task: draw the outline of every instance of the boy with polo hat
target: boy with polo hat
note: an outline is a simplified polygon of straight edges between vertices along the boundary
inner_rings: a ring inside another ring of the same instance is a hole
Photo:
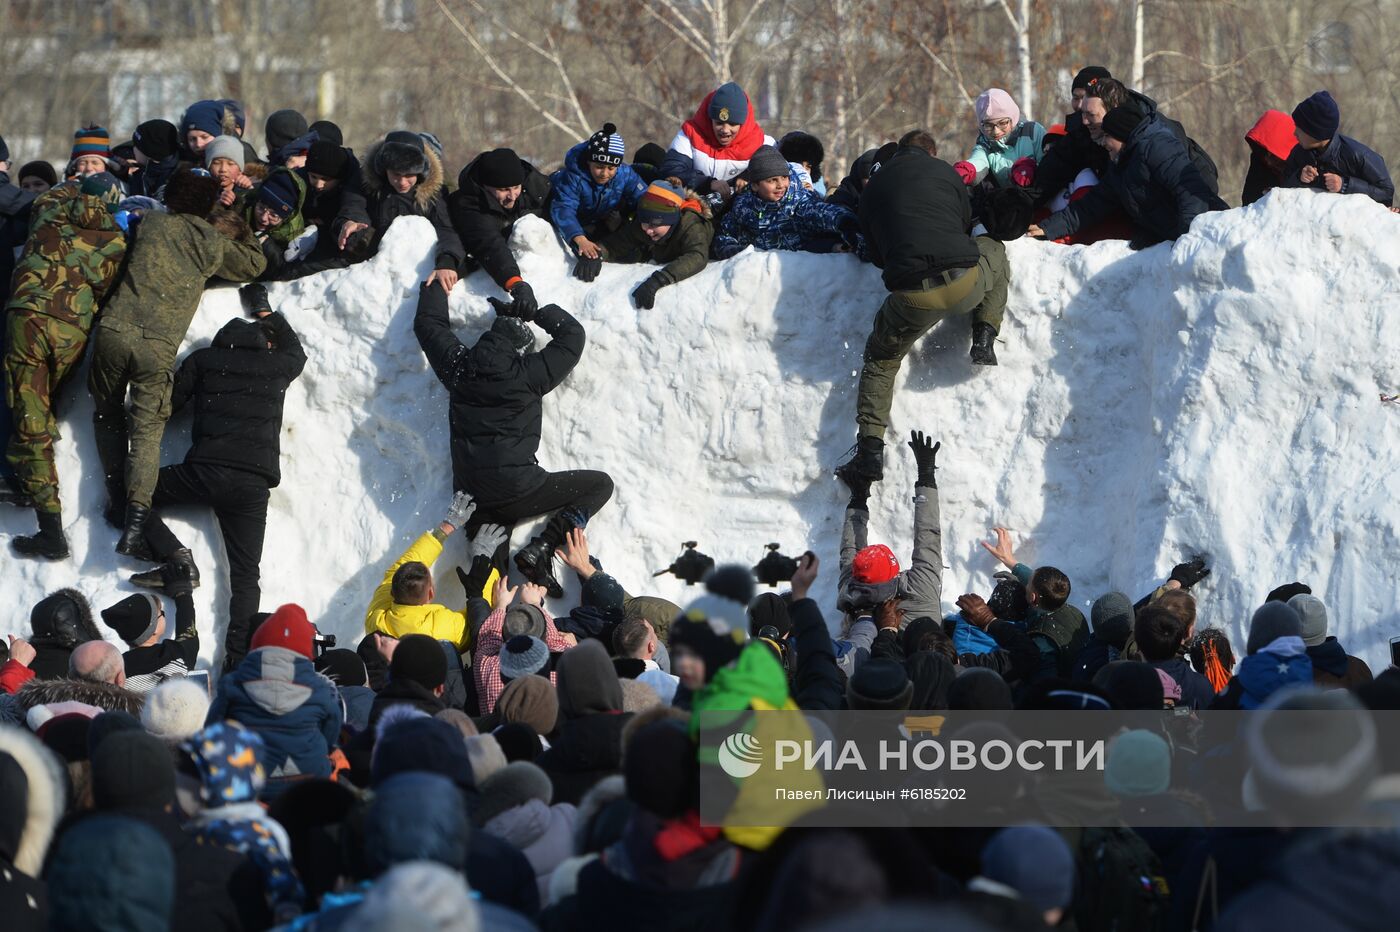
[[[1298,144],[1289,156],[1283,171],[1282,187],[1306,187],[1338,194],[1363,194],[1386,206],[1392,206],[1395,192],[1394,184],[1380,155],[1357,141],[1339,133],[1340,109],[1328,91],[1322,89],[1301,102],[1292,112]]]
[[[605,123],[601,130],[568,151],[563,168],[553,176],[550,219],[560,236],[576,255],[575,277],[586,282],[593,282],[601,268],[602,260],[598,244],[593,240],[620,227],[623,214],[632,211],[647,186],[630,165],[624,164],[625,153],[624,142],[613,123]]]

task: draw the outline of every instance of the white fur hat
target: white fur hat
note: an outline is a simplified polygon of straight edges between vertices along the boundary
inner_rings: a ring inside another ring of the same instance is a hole
[[[210,705],[210,699],[205,688],[200,683],[181,677],[173,677],[164,681],[148,694],[141,713],[142,725],[149,733],[171,744],[178,743],[189,738],[203,728]]]

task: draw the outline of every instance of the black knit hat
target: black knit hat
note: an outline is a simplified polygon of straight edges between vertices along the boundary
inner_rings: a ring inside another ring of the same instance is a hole
[[[1119,708],[1125,710],[1162,710],[1164,702],[1163,684],[1156,669],[1147,663],[1123,660],[1108,663],[1096,673],[1093,679],[1094,685],[1104,690]]]
[[[356,652],[348,649],[332,649],[326,651],[314,660],[314,668],[334,681],[337,686],[366,686],[368,679],[366,664]]]
[[[394,651],[389,669],[392,680],[411,680],[426,689],[433,690],[445,684],[447,672],[446,656],[440,644],[427,635],[411,634],[401,639]]]
[[[141,123],[134,132],[132,140],[134,147],[154,162],[159,162],[176,153],[179,147],[179,137],[177,128],[167,120],[157,119]]]
[[[320,140],[312,144],[308,152],[305,168],[307,172],[328,178],[339,179],[350,161],[349,153],[336,142]]]
[[[476,161],[476,180],[482,185],[493,188],[509,188],[522,185],[525,178],[525,170],[518,155],[512,149],[499,148],[482,154]]]
[[[381,174],[391,171],[401,175],[425,175],[429,169],[429,162],[423,140],[418,134],[402,130],[389,133],[374,153],[374,169]]]
[[[143,731],[127,730],[108,735],[94,750],[91,761],[93,797],[98,810],[122,808],[157,810],[175,801],[175,772],[170,750],[160,739]]]
[[[587,151],[588,161],[611,166],[620,166],[624,160],[625,149],[622,137],[617,132],[616,125],[610,122],[604,124],[601,130],[592,135],[588,141]]]
[[[639,147],[633,154],[631,162],[635,165],[639,164],[658,168],[664,160],[668,152],[657,143],[649,142]]]
[[[1104,118],[1102,126],[1104,134],[1122,142],[1126,142],[1144,119],[1144,115],[1135,107],[1119,106],[1109,111]]]
[[[624,776],[627,795],[637,806],[662,818],[676,818],[698,806],[699,767],[696,747],[689,736],[684,722],[673,718],[664,718],[639,727],[631,736],[624,750]]]
[[[189,170],[184,170],[175,173],[165,189],[164,202],[167,209],[171,213],[192,215],[201,218],[206,218],[217,204],[222,190],[220,181],[207,173],[199,173]]]
[[[1110,71],[1102,66],[1089,66],[1080,70],[1075,76],[1072,82],[1071,89],[1087,89],[1094,80],[1105,80],[1112,77]]]
[[[161,609],[159,598],[151,593],[141,593],[131,595],[101,612],[101,616],[105,624],[114,629],[127,644],[134,647],[143,643],[155,633]]]
[[[893,660],[885,658],[873,658],[862,664],[847,683],[846,697],[849,708],[853,710],[899,710],[908,709],[913,696],[913,685],[902,665]]]
[[[265,125],[265,137],[268,150],[271,152],[284,146],[308,132],[308,125],[304,116],[295,110],[284,109],[273,112],[267,119]]]
[[[309,130],[316,132],[320,141],[328,142],[337,147],[344,146],[343,132],[339,126],[332,121],[324,120],[319,120],[310,124]]]
[[[751,157],[743,176],[750,183],[780,176],[788,176],[791,170],[787,160],[783,156],[776,147],[764,145],[758,148]]]

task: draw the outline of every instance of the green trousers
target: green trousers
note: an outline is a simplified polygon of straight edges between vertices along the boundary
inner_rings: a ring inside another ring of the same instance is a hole
[[[33,499],[37,511],[60,514],[59,481],[54,460],[54,443],[59,437],[58,425],[53,413],[53,400],[68,377],[80,364],[88,336],[81,328],[48,315],[25,310],[11,310],[6,314],[7,348],[3,363],[6,401],[13,415],[13,431],[6,449],[6,456],[17,476],[22,491]]]
[[[1004,246],[1000,241],[982,235],[976,239],[980,255],[977,265],[951,283],[945,283],[940,276],[929,283],[937,285],[923,290],[891,292],[878,310],[865,348],[857,401],[858,435],[882,438],[888,426],[896,379],[904,358],[916,342],[944,317],[973,313],[974,322],[987,323],[999,332],[1006,304],[1010,273]]]
[[[162,434],[170,415],[174,367],[178,346],[147,334],[138,326],[125,322],[101,321],[95,330],[93,358],[89,373],[89,389],[94,401],[94,430],[98,453],[109,490],[125,487],[127,502],[150,507],[158,477]],[[129,419],[127,404],[128,390],[130,394]]]

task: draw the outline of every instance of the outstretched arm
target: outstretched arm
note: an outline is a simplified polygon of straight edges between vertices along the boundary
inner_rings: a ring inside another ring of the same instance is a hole
[[[920,431],[914,431],[908,444],[914,453],[918,468],[914,499],[914,546],[911,564],[905,575],[905,589],[902,599],[902,609],[910,617],[942,617],[941,594],[942,580],[941,518],[936,478],[936,456],[942,444],[934,442]]]
[[[414,320],[414,333],[434,372],[442,383],[450,388],[458,380],[467,362],[468,349],[452,331],[448,315],[448,295],[445,289],[426,283],[420,287],[419,301]]]

